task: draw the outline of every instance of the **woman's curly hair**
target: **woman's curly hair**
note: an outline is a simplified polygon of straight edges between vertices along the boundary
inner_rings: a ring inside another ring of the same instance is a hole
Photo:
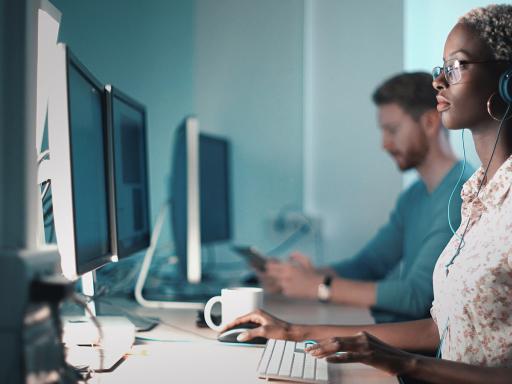
[[[492,5],[476,8],[468,12],[459,19],[459,23],[467,25],[471,27],[476,31],[491,50],[495,60],[512,61],[512,5],[503,4],[498,5]]]

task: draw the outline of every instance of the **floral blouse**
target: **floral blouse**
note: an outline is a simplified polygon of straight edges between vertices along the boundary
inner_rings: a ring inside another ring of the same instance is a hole
[[[487,184],[483,186],[477,198],[478,188],[484,173],[482,166],[465,184],[461,193],[463,201],[461,210],[462,214],[461,225],[444,250],[438,260],[433,275],[434,299],[431,310],[432,316],[437,325],[440,337],[445,334],[441,350],[443,359],[485,366],[512,367],[512,156],[506,160]],[[446,267],[456,253],[463,231],[468,226],[460,252],[451,265]]]

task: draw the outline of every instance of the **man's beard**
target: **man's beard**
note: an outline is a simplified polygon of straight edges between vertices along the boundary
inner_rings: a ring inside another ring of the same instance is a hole
[[[399,169],[403,172],[416,168],[423,163],[425,159],[428,152],[428,146],[425,142],[424,144],[420,145],[420,148],[415,148],[414,150],[410,150],[404,153],[402,152],[392,154],[392,158],[393,157]]]

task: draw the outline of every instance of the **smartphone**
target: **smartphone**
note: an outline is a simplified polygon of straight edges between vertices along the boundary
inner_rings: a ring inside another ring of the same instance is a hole
[[[233,246],[232,249],[239,255],[243,258],[254,268],[259,271],[264,272],[266,263],[268,258],[260,252],[255,248],[250,246]]]

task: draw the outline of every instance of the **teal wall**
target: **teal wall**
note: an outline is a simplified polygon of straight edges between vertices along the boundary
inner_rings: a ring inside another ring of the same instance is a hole
[[[268,250],[283,238],[272,237],[271,222],[285,205],[302,208],[303,192],[302,76],[303,32],[303,1],[291,0],[213,0],[197,1],[195,55],[194,97],[202,131],[219,133],[230,138],[233,152],[233,172],[234,242],[257,245],[261,250]]]
[[[305,203],[307,211],[321,218],[324,242],[324,263],[350,257],[361,248],[387,219],[401,187],[401,175],[393,161],[381,148],[381,137],[377,122],[377,111],[371,100],[371,94],[384,79],[402,70],[403,60],[403,13],[402,0],[388,0],[380,2],[372,0],[308,0],[306,13],[305,128],[304,150],[305,162]]]
[[[152,223],[156,217],[160,206],[168,197],[172,137],[174,129],[185,115],[194,112],[193,82],[195,14],[195,2],[178,0],[154,1],[141,2],[136,0],[90,0],[84,1],[52,0],[54,4],[63,13],[60,32],[60,40],[70,46],[72,50],[87,67],[104,83],[111,83],[145,104],[148,111],[148,144]]]

